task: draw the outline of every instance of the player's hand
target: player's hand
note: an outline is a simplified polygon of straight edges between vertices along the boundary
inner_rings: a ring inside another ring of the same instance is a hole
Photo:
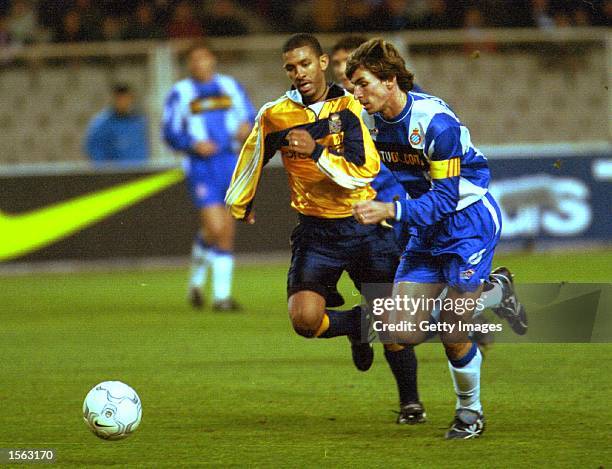
[[[255,224],[256,219],[255,217],[255,213],[252,209],[248,214],[243,220],[246,224],[251,225]]]
[[[242,144],[248,137],[252,129],[252,124],[249,122],[243,122],[239,127],[236,133],[235,137],[238,142]]]
[[[395,218],[395,203],[387,203],[370,200],[356,203],[353,207],[352,211],[353,215],[360,224],[377,224],[387,219],[391,219]]]
[[[192,147],[195,153],[202,157],[208,157],[218,152],[217,146],[214,142],[207,140],[203,140],[195,143]]]
[[[286,139],[288,143],[288,149],[294,152],[307,155],[311,155],[314,151],[316,146],[316,142],[312,137],[306,130],[298,129],[293,129],[287,134]]]

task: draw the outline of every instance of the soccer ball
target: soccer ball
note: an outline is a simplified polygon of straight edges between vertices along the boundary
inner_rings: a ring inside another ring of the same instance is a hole
[[[83,419],[91,431],[97,436],[103,439],[114,440],[125,438],[137,428],[141,420],[142,414],[141,400],[135,391],[129,386],[119,381],[106,381],[100,383],[90,390],[83,403]]]

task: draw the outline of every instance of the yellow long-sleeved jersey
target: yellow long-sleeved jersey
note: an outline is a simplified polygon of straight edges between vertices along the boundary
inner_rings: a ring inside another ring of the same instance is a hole
[[[266,104],[260,109],[253,130],[242,148],[225,201],[235,219],[243,219],[248,215],[264,165],[279,151],[288,175],[292,207],[302,214],[324,218],[340,218],[350,216],[353,204],[358,201],[374,199],[376,191],[369,185],[380,169],[380,159],[368,130],[361,118],[362,107],[354,97],[336,85],[332,85],[325,101],[307,106],[302,103],[301,96],[297,90],[291,90],[278,100]],[[307,130],[317,143],[315,150],[312,155],[297,154],[288,150],[287,133],[296,128]]]

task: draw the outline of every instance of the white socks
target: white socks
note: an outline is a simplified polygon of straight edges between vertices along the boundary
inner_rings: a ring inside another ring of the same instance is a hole
[[[232,253],[225,251],[221,251],[211,246],[206,245],[201,239],[197,238],[192,246],[191,267],[189,286],[191,288],[202,288],[207,279],[209,267],[212,270],[213,294],[214,301],[220,301],[228,299],[231,294],[231,289],[233,276],[234,258]]]
[[[190,280],[189,284],[190,288],[201,288],[206,281],[207,277],[207,272],[211,262],[211,258],[214,254],[210,248],[211,247],[204,247],[199,239],[195,239],[192,247]]]
[[[214,301],[220,301],[228,299],[231,294],[232,279],[234,263],[234,258],[231,253],[223,251],[217,251],[214,256],[212,261],[213,293]]]
[[[482,406],[480,400],[480,376],[482,356],[476,344],[472,344],[472,347],[466,356],[459,360],[454,361],[449,360],[449,368],[457,397],[456,409],[469,409],[478,412],[482,412]]]

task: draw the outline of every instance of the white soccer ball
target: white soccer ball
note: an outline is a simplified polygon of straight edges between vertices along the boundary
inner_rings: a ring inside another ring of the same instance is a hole
[[[125,383],[118,381],[106,381],[100,383],[90,390],[83,403],[83,419],[92,432],[97,436],[103,439],[116,440],[125,438],[135,430],[140,423],[142,415],[141,400],[135,391]]]

